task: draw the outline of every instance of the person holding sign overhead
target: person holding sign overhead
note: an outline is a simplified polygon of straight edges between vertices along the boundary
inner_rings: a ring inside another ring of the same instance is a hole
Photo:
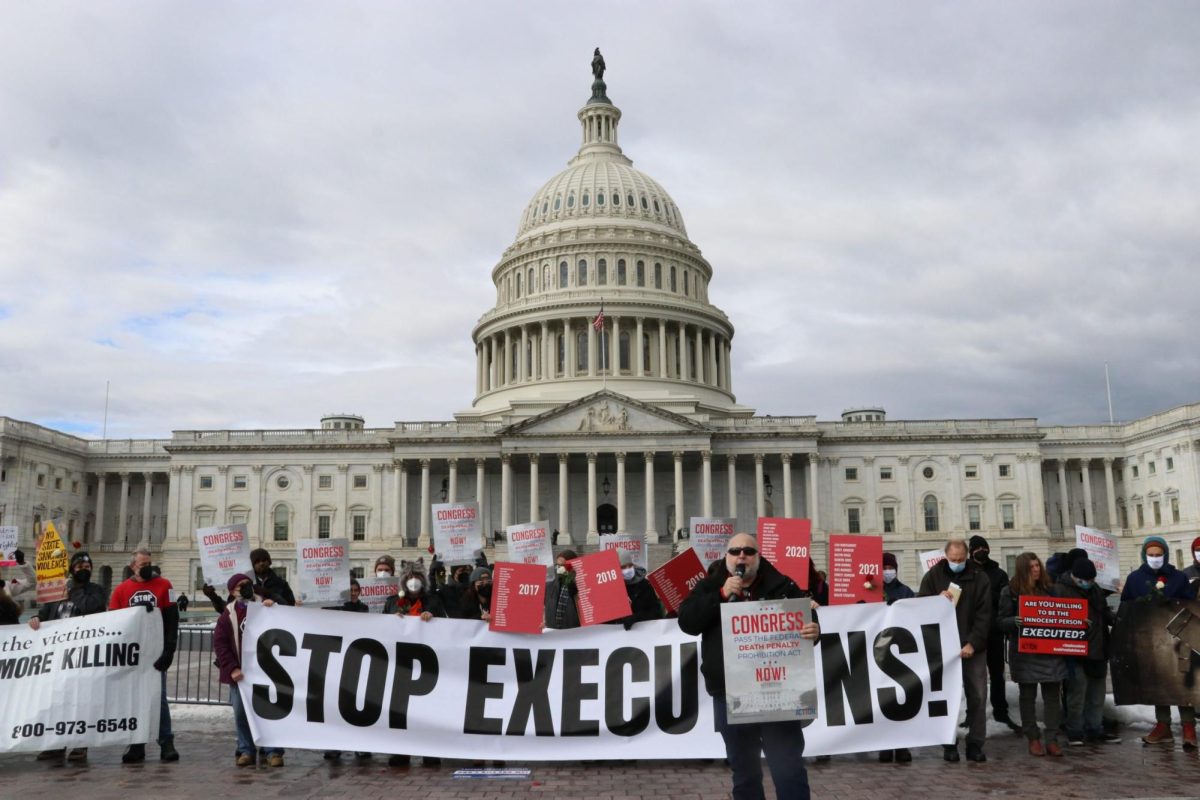
[[[801,721],[730,724],[727,717],[721,617],[721,606],[725,603],[805,597],[806,593],[759,555],[756,537],[739,532],[729,539],[725,558],[715,562],[709,576],[699,582],[680,606],[678,620],[680,629],[689,634],[701,636],[702,671],[707,691],[713,699],[715,726],[723,738],[732,774],[734,800],[756,800],[763,797],[761,756],[765,754],[779,800],[807,800],[810,796],[807,773],[803,761],[804,735]],[[801,635],[810,640],[819,640],[820,628],[814,621],[804,625]]]
[[[993,619],[989,580],[982,569],[968,558],[968,544],[961,538],[948,540],[944,548],[945,558],[929,569],[922,580],[918,593],[919,598],[940,595],[955,604],[956,619],[961,644],[962,676],[967,703],[967,721],[968,725],[966,758],[974,762],[986,762],[983,746],[986,739],[986,709],[988,682],[986,652],[989,632]],[[960,758],[956,743],[944,745],[943,758],[949,762],[958,762]]]

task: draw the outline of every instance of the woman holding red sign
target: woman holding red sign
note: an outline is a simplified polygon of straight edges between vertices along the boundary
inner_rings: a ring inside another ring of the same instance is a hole
[[[1023,731],[1028,739],[1030,755],[1060,757],[1064,754],[1058,739],[1062,715],[1061,694],[1062,683],[1067,676],[1067,668],[1062,656],[1020,652],[1018,645],[1021,620],[1018,616],[1021,598],[1033,596],[1056,596],[1048,573],[1037,555],[1030,551],[1017,556],[1015,573],[1009,584],[1003,587],[1000,594],[998,623],[1000,628],[1008,637],[1008,649],[1011,677],[1019,686],[1020,717]],[[1041,689],[1044,709],[1045,745],[1036,719],[1036,700],[1039,685]]]

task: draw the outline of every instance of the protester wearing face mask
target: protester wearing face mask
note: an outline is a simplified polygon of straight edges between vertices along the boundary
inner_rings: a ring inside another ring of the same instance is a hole
[[[579,556],[572,550],[568,549],[560,552],[555,560],[555,577],[547,586],[545,605],[545,624],[547,628],[566,629],[581,627],[575,600],[578,592],[574,579],[574,573],[569,563]]]
[[[989,677],[989,697],[994,719],[1015,731],[1022,730],[1010,717],[1006,692],[1004,635],[994,624],[990,630],[986,658]],[[974,535],[968,540],[968,548],[972,561],[980,567],[988,579],[991,591],[992,610],[993,620],[997,616],[1000,594],[1004,586],[1009,585],[1009,576],[996,560],[990,559],[990,547],[984,536]]]
[[[1200,537],[1196,537],[1191,544],[1191,551],[1193,558],[1193,563],[1183,570],[1184,575],[1190,581],[1192,595],[1196,596],[1200,595],[1200,558]]]
[[[214,627],[213,638],[214,653],[219,671],[219,682],[230,687],[230,698],[234,713],[236,744],[235,764],[239,767],[253,766],[256,762],[257,749],[253,740],[243,699],[238,686],[244,677],[241,668],[241,639],[244,631],[247,609],[249,605],[260,601],[254,590],[251,577],[239,572],[228,579],[227,586],[233,600],[222,613]],[[278,748],[264,748],[262,756],[265,764],[274,767],[282,767],[284,751]],[[274,601],[268,598],[261,601],[263,606],[274,606]]]
[[[270,553],[265,548],[257,548],[251,551],[250,558],[253,569],[253,587],[256,594],[263,599],[269,599],[278,604],[292,606],[296,605],[294,594],[287,581],[271,568],[272,560]]]
[[[1068,673],[1066,684],[1066,731],[1069,745],[1081,745],[1085,742],[1119,743],[1122,739],[1118,734],[1104,731],[1102,716],[1106,692],[1107,661],[1110,655],[1110,630],[1115,621],[1115,615],[1106,602],[1104,592],[1095,582],[1097,573],[1094,565],[1086,556],[1073,560],[1070,572],[1061,576],[1055,586],[1062,597],[1085,599],[1088,605],[1087,632],[1088,655],[1066,658]]]
[[[968,546],[962,539],[950,539],[944,549],[946,558],[930,568],[922,580],[918,593],[920,597],[941,595],[951,602],[955,600],[955,586],[958,594],[955,612],[961,647],[963,685],[967,701],[967,720],[968,724],[966,758],[974,762],[986,762],[983,746],[986,738],[987,665],[985,656],[990,628],[993,620],[990,584],[982,569],[968,558]],[[960,758],[956,744],[944,746],[943,756],[946,761],[957,762]]]
[[[461,609],[459,617],[463,619],[490,621],[490,604],[493,586],[491,573],[487,568],[477,567],[469,574],[468,587],[462,598]]]
[[[163,614],[164,649],[152,666],[160,672],[161,682],[160,720],[158,742],[160,749],[160,760],[167,762],[179,761],[179,754],[175,748],[170,716],[170,709],[166,694],[166,675],[174,656],[178,636],[179,616],[171,583],[155,571],[150,550],[143,548],[136,551],[129,566],[132,575],[113,590],[109,604],[109,610],[117,610],[129,607],[144,606],[149,611]],[[132,744],[122,756],[123,763],[139,763],[145,760],[145,744]]]
[[[1194,599],[1192,588],[1183,572],[1169,563],[1169,552],[1166,540],[1159,536],[1152,535],[1145,538],[1141,551],[1143,564],[1126,578],[1121,597],[1122,602],[1146,598],[1154,598],[1164,601]],[[1173,743],[1170,706],[1155,706],[1156,726],[1142,740],[1146,744]],[[1179,706],[1184,749],[1197,749],[1195,725],[1195,707]]]
[[[611,621],[612,624],[622,624],[627,631],[637,622],[663,618],[663,609],[652,586],[646,579],[647,571],[634,563],[630,554],[622,554],[621,570],[632,612],[629,616]]]
[[[470,578],[475,567],[470,564],[458,564],[451,568],[449,579],[444,586],[439,587],[436,591],[448,615],[454,618],[465,618],[463,606],[466,594],[472,583]]]
[[[72,556],[69,565],[71,580],[67,597],[62,600],[41,605],[36,616],[32,617],[28,624],[34,630],[39,630],[43,622],[102,613],[108,609],[108,595],[100,585],[91,581],[93,563],[88,552],[79,551]],[[38,760],[59,760],[66,754],[67,760],[77,762],[86,760],[88,748],[74,748],[68,753],[62,748],[54,750],[44,751],[37,756]]]
[[[912,589],[900,581],[898,574],[898,562],[894,554],[885,551],[882,558],[882,575],[884,583],[883,589],[885,602],[889,605],[899,600],[914,598],[915,594]],[[906,763],[911,762],[912,758],[910,750],[906,748],[880,751],[878,760],[882,763],[889,763],[893,762]]]

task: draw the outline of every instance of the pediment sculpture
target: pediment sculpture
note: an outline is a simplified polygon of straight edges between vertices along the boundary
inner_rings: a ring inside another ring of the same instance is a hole
[[[618,413],[614,413],[607,401],[587,408],[576,431],[583,432],[619,432],[632,430],[627,409],[621,408]]]

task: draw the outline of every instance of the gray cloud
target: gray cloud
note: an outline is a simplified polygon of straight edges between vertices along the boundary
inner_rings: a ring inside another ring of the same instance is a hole
[[[531,194],[572,156],[579,142],[574,113],[588,96],[590,48],[603,46],[626,153],[671,191],[695,240],[717,272],[709,295],[735,322],[735,385],[740,401],[766,413],[836,415],[844,406],[882,402],[894,418],[1036,416],[1049,423],[1104,420],[1103,363],[1111,363],[1117,415],[1127,419],[1200,399],[1200,359],[1190,345],[1200,313],[1198,194],[1200,10],[1190,3],[742,4],[670,2],[592,6],[553,3],[111,4],[96,8],[46,4],[9,9],[0,42],[0,413],[98,433],[106,378],[113,381],[110,435],[164,435],[173,428],[307,426],[326,410],[355,410],[377,426],[399,419],[441,419],[470,405],[474,374],[470,327],[495,302],[489,276]]]

